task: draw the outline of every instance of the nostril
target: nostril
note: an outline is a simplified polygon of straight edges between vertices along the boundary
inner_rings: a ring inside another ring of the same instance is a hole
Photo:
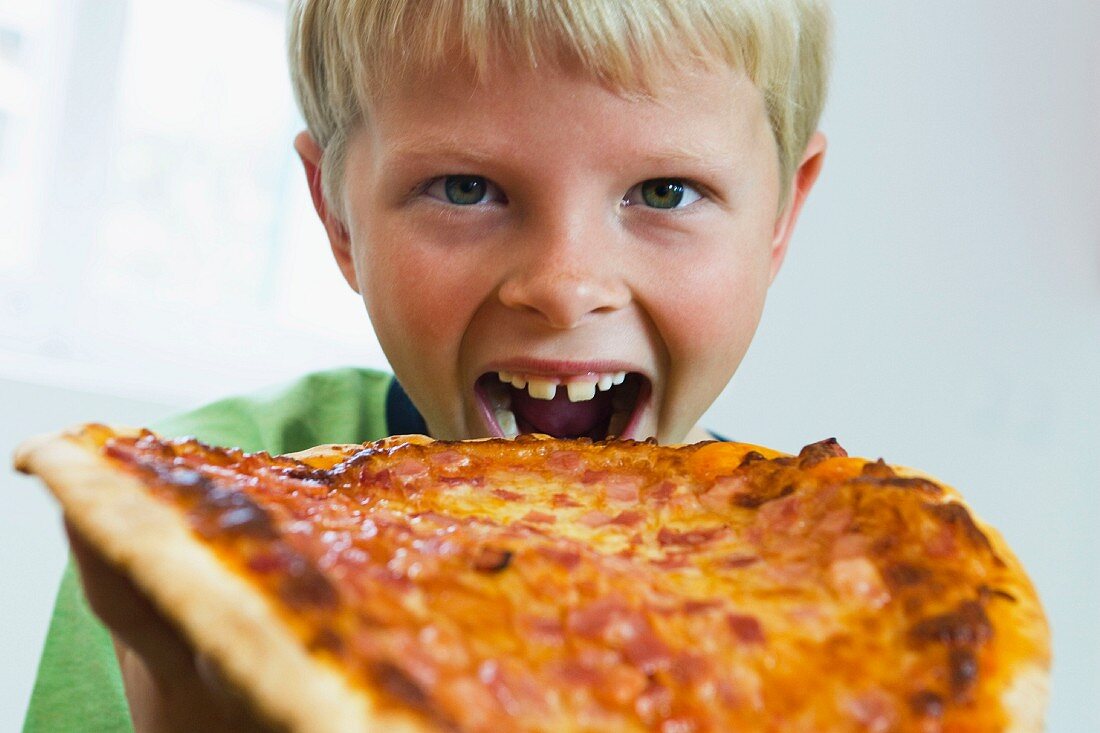
[[[593,314],[605,315],[617,311],[630,302],[630,291],[624,283],[610,280],[603,281],[584,275],[569,274],[552,277],[512,277],[499,288],[498,297],[502,304],[516,311],[538,315],[551,327],[557,329],[572,329]]]

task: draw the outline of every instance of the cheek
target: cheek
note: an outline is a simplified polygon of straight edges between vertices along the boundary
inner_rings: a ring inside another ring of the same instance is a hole
[[[760,317],[768,282],[768,262],[765,256],[704,260],[708,266],[698,265],[687,267],[673,274],[672,282],[667,280],[662,294],[665,339],[674,361],[689,360],[696,365],[717,361],[725,365],[743,353],[752,337]],[[728,366],[732,372],[737,363]]]
[[[403,246],[400,242],[391,239],[392,246],[367,250],[360,269],[361,286],[369,313],[384,347],[416,353],[429,361],[433,358],[452,358],[466,325],[477,306],[478,298],[470,280],[464,276],[462,259],[413,245]]]
[[[699,260],[707,265],[696,264],[678,271],[670,267],[665,271],[670,275],[660,295],[662,301],[650,309],[651,315],[661,314],[657,324],[669,361],[668,380],[660,408],[661,414],[658,430],[664,440],[677,441],[682,439],[726,385],[740,363],[752,339],[761,314],[768,283],[768,261],[766,256],[736,259],[717,257]]]

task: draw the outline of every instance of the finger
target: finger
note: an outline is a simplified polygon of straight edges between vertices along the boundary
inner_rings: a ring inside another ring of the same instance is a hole
[[[238,707],[245,704],[246,699],[239,691],[237,687],[226,679],[217,661],[202,652],[197,652],[194,658],[195,669],[199,678],[212,694],[228,708]]]
[[[254,709],[247,697],[240,692],[239,688],[227,679],[216,660],[206,654],[196,653],[194,660],[195,669],[211,697],[217,702],[221,710],[221,720],[232,724],[233,730],[241,732],[259,732],[272,730],[254,713]]]
[[[119,640],[144,659],[149,669],[159,677],[182,674],[190,670],[192,663],[192,650],[184,638],[128,576],[114,566],[66,520],[65,525],[73,555],[77,562],[85,595],[92,610]]]
[[[124,573],[113,565],[66,520],[65,527],[90,606],[111,630],[117,640],[131,651],[144,679],[151,707],[131,711],[143,720],[154,721],[153,728],[160,730],[250,733],[271,730],[255,719],[252,708],[232,685],[228,683],[213,660],[196,652],[178,630]],[[134,679],[132,674],[127,683],[128,695]]]

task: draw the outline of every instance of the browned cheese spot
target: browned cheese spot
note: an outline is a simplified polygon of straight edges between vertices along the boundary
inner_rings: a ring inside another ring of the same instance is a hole
[[[798,455],[798,466],[804,469],[811,468],[830,458],[837,457],[847,457],[847,452],[838,442],[835,437],[833,437],[805,446]]]

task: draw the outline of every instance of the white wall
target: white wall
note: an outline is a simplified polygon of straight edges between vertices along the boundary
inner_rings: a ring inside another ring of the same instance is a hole
[[[1050,731],[1100,731],[1100,695],[1100,556],[1091,530],[1100,524],[1100,48],[1100,4],[1094,0],[836,1],[836,65],[824,127],[831,141],[824,177],[808,205],[785,267],[774,287],[757,340],[736,379],[707,417],[711,426],[735,437],[790,450],[833,434],[853,453],[918,466],[961,488],[983,518],[1000,527],[1035,579],[1054,628],[1056,663]],[[212,384],[243,390],[303,368],[303,363],[280,363],[252,342],[232,356],[233,339],[216,334],[213,349],[199,343],[184,356],[152,351],[139,374],[117,376],[142,348],[121,338],[110,346],[118,363],[96,362],[96,353],[70,369],[61,359],[29,360],[0,355],[0,454],[25,434],[88,418],[148,423],[185,395],[214,396]],[[0,490],[16,492],[18,503],[0,521],[0,612],[6,661],[0,669],[0,730],[15,730],[21,720],[63,555],[57,518],[51,504],[26,481],[0,474]],[[340,291],[336,270],[328,265],[320,227],[293,224],[295,279],[314,266]],[[343,363],[355,352],[374,364],[378,351],[359,336],[342,341],[331,332],[308,337],[310,365]],[[77,391],[38,387],[34,383],[85,385]],[[295,206],[309,213],[304,190],[298,191]],[[186,338],[203,339],[205,321]]]
[[[55,504],[35,479],[1,471],[0,484],[0,586],[0,731],[16,731],[21,728],[59,581],[67,554],[60,514]],[[27,437],[92,420],[122,425],[146,425],[171,411],[161,404],[0,379],[0,460],[6,462],[16,445]]]

